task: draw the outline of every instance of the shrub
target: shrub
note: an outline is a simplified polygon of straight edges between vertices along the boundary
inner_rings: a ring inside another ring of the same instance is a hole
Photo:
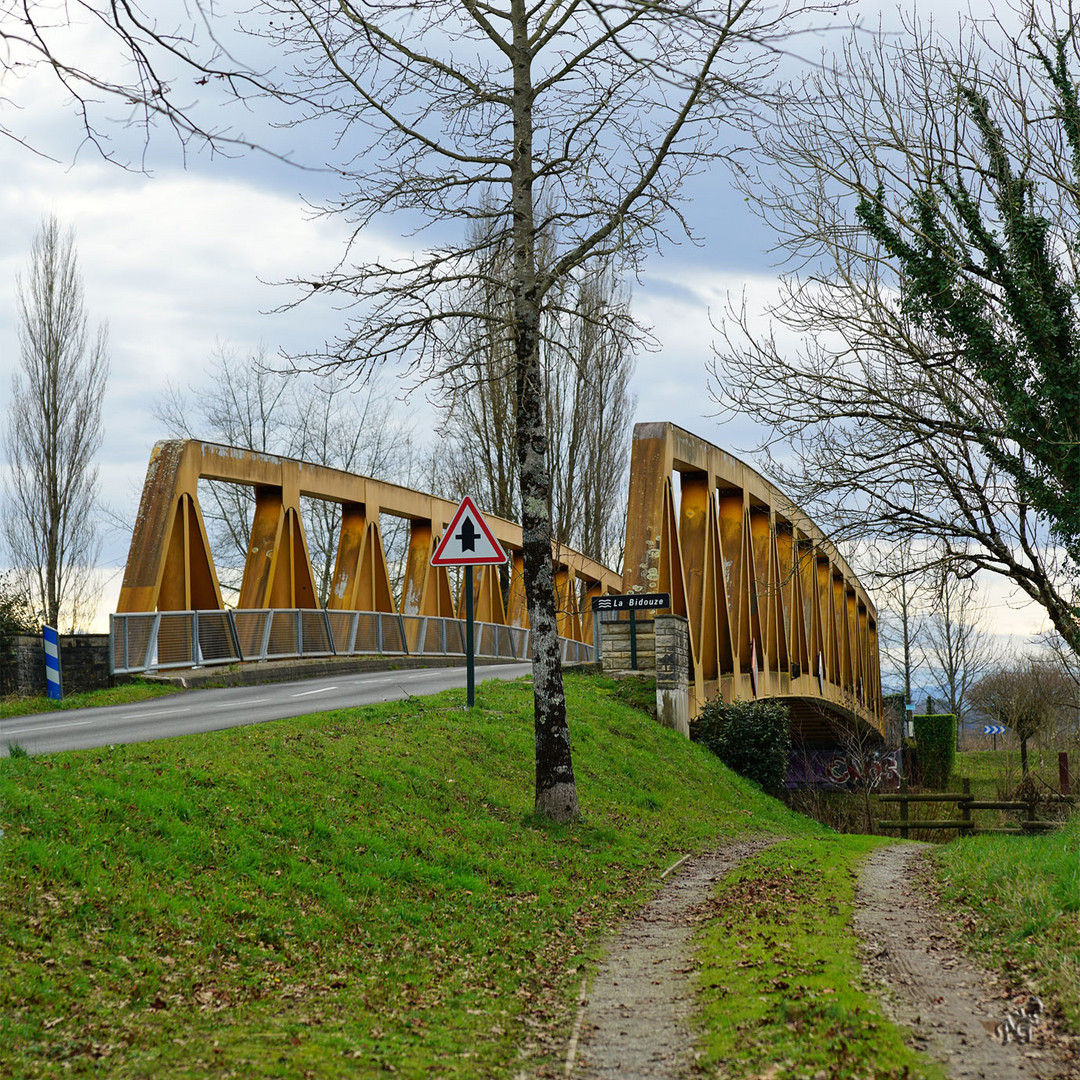
[[[913,716],[914,736],[918,751],[919,769],[923,786],[939,790],[945,789],[952,772],[955,755],[956,731],[956,717],[950,713]]]
[[[730,768],[756,783],[768,794],[779,795],[784,790],[791,742],[788,708],[779,701],[754,701],[727,703],[717,700],[707,702],[696,719],[691,722],[691,738],[709,748]]]

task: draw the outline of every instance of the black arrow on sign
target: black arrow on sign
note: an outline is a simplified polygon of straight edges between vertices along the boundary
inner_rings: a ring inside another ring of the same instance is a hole
[[[469,551],[475,552],[475,548],[476,541],[482,534],[476,530],[471,517],[466,516],[459,533],[455,535],[455,539],[460,540],[462,552]]]

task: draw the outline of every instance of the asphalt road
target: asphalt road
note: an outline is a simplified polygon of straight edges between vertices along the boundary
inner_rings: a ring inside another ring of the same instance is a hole
[[[446,689],[466,686],[465,667],[403,670],[323,677],[311,680],[246,687],[181,691],[174,695],[133,704],[28,715],[0,720],[0,756],[6,756],[12,742],[32,754],[137,742],[266,722],[300,715],[436,693]],[[488,679],[512,680],[531,673],[530,663],[476,666],[476,684]]]

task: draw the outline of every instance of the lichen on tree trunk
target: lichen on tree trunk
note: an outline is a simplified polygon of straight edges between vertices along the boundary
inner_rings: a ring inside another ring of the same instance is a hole
[[[540,321],[541,299],[537,276],[532,112],[534,93],[530,68],[532,57],[525,0],[511,0],[513,75],[512,105],[514,140],[511,166],[513,331],[517,405],[517,460],[521,495],[522,541],[525,586],[533,654],[535,762],[535,812],[556,821],[572,820],[579,815],[568,727],[556,617],[550,512],[551,484],[540,360]]]
[[[518,438],[519,473],[521,486],[524,574],[533,652],[535,758],[535,812],[557,821],[573,820],[579,813],[573,769],[557,627],[548,499],[550,484],[542,396],[537,390],[540,385],[536,333],[529,330],[537,325],[526,317],[518,329]]]

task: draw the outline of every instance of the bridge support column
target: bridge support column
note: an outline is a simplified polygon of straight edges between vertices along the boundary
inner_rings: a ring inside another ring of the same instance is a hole
[[[690,716],[692,712],[690,698],[690,677],[692,664],[688,619],[674,614],[656,614],[654,618],[656,661],[656,701],[658,722],[688,737]]]

